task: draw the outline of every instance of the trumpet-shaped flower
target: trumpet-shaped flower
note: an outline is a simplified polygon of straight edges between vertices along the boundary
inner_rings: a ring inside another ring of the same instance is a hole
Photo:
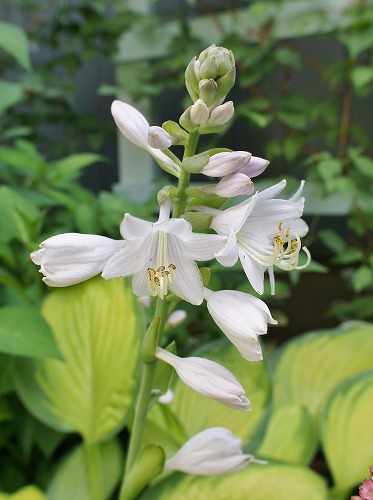
[[[211,184],[204,187],[203,190],[208,193],[212,193],[222,197],[233,197],[243,195],[248,195],[252,193],[254,189],[254,185],[250,178],[245,174],[238,172],[225,176],[215,185]]]
[[[242,443],[241,439],[237,437],[229,430],[223,427],[214,427],[205,430],[195,435],[186,442],[177,452],[173,457],[166,461],[164,468],[165,471],[179,471],[195,475],[207,476],[229,474],[243,469],[245,465],[251,462],[259,462],[251,455],[243,454],[241,449]]]
[[[158,347],[156,351],[157,358],[167,363],[173,367],[182,381],[191,388],[197,392],[205,396],[218,401],[233,408],[245,411],[249,411],[249,401],[246,396],[243,388],[235,376],[229,370],[215,362],[204,358],[195,357],[181,358],[163,349]]]
[[[263,359],[261,347],[257,337],[267,333],[267,328],[268,324],[277,324],[277,321],[273,319],[267,305],[261,300],[248,294],[239,291],[225,290],[214,292],[205,288],[205,298],[207,302],[207,307],[210,314],[215,322],[227,337],[235,346],[244,358],[250,361],[255,361]]]
[[[125,215],[120,227],[120,231],[124,241],[122,248],[111,257],[103,269],[102,276],[107,279],[129,276],[133,276],[133,292],[140,297],[148,295],[159,296],[162,300],[169,290],[177,296],[193,305],[200,305],[203,300],[203,286],[201,276],[194,260],[211,260],[224,244],[225,240],[224,236],[193,233],[191,225],[185,219],[169,219],[170,209],[170,204],[169,200],[162,204],[158,221],[153,223],[137,218],[129,214]]]
[[[137,146],[148,151],[164,170],[174,175],[179,176],[180,172],[180,167],[177,162],[172,159],[159,149],[152,147],[149,143],[149,137],[151,143],[161,147],[165,146],[169,147],[172,141],[164,133],[160,139],[159,130],[157,139],[153,136],[154,128],[150,127],[148,122],[144,116],[135,108],[119,100],[115,100],[112,104],[111,111],[114,119],[121,133],[131,142]]]
[[[54,287],[63,287],[73,285],[86,280],[100,273],[112,255],[114,255],[124,244],[123,240],[118,241],[102,236],[73,233],[67,233],[54,236],[41,243],[40,249],[31,253],[31,259],[36,265],[40,265],[40,272],[44,275],[43,279],[47,285]]]
[[[302,248],[300,238],[308,232],[308,225],[300,218],[303,212],[304,200],[301,196],[303,181],[295,195],[288,200],[274,199],[277,194],[284,189],[287,181],[283,181],[263,191],[256,194],[244,202],[215,215],[211,226],[217,233],[229,236],[226,246],[222,250],[216,257],[222,265],[231,266],[239,259],[252,286],[259,294],[263,293],[264,270],[268,269],[271,283],[271,290],[274,294],[274,280],[273,267],[276,266],[287,271],[306,267],[310,260],[310,255],[307,249],[303,247],[307,257],[307,262],[303,265],[299,265],[299,253]]]

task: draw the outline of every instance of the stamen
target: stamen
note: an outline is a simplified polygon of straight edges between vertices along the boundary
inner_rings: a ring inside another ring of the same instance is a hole
[[[168,288],[168,284],[172,282],[172,274],[176,267],[174,264],[169,264],[166,268],[171,269],[167,271],[165,266],[161,265],[156,269],[148,267],[147,270],[149,278],[149,289],[151,296],[159,296],[162,300],[167,294]]]

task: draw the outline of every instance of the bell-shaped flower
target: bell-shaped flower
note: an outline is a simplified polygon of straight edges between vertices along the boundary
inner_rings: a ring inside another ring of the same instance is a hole
[[[277,324],[277,320],[274,320],[266,304],[260,299],[245,293],[239,291],[229,290],[223,290],[214,292],[205,288],[205,298],[207,302],[207,307],[210,314],[215,322],[227,337],[235,346],[243,357],[250,361],[255,361],[263,359],[261,347],[257,337],[267,333],[268,324]]]
[[[268,270],[270,278],[272,294],[274,291],[274,280],[273,267],[275,266],[287,271],[305,268],[310,260],[310,255],[307,249],[303,247],[307,260],[303,265],[299,265],[299,255],[302,248],[300,239],[308,232],[308,226],[301,218],[304,206],[304,199],[301,195],[303,182],[295,195],[288,200],[274,198],[286,186],[286,181],[285,180],[261,192],[257,193],[244,202],[217,214],[212,221],[211,227],[219,234],[228,236],[227,244],[215,258],[223,265],[231,266],[236,262],[238,257],[251,284],[258,293],[263,293],[264,270]]]
[[[40,244],[40,249],[31,253],[31,259],[36,265],[40,265],[40,271],[44,276],[43,280],[48,285],[54,287],[63,287],[73,285],[86,280],[100,273],[110,258],[119,250],[123,247],[124,243],[122,240],[118,241],[102,236],[73,233],[66,233],[49,238]]]
[[[250,411],[249,405],[250,403],[246,396],[243,388],[237,379],[228,369],[213,361],[203,358],[195,357],[181,358],[168,351],[158,347],[156,351],[156,357],[172,366],[175,370],[182,381],[191,388],[204,396],[218,401],[227,406],[244,411]]]
[[[201,275],[195,261],[200,260],[205,261],[213,259],[225,243],[225,236],[193,233],[191,224],[183,219],[169,219],[171,205],[168,197],[161,207],[158,221],[154,223],[137,218],[129,214],[125,215],[120,227],[120,231],[124,241],[122,248],[107,262],[101,275],[106,279],[129,276],[133,276],[132,284],[134,293],[140,297],[148,295],[158,296],[162,299],[166,296],[169,290],[180,298],[194,305],[200,305],[203,300],[203,287]]]
[[[241,470],[250,462],[262,462],[258,461],[251,455],[243,454],[241,449],[242,445],[242,440],[236,436],[229,430],[223,427],[214,427],[202,431],[190,438],[177,452],[174,456],[167,460],[164,467],[164,471],[180,471],[186,473],[195,475],[208,476],[228,474]]]
[[[160,149],[153,147],[149,144],[149,134],[151,135],[150,127],[148,122],[144,116],[135,108],[128,104],[118,100],[116,100],[112,103],[111,110],[113,117],[121,133],[131,142],[137,146],[148,151],[162,168],[166,171],[174,175],[179,176],[180,172],[180,167],[176,160],[173,159],[168,156]]]

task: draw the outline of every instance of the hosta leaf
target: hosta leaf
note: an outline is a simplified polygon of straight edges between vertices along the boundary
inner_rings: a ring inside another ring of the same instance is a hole
[[[0,308],[0,351],[9,354],[34,358],[52,357],[62,359],[49,326],[35,309],[29,306],[7,306]]]
[[[27,70],[31,69],[28,40],[25,32],[17,25],[3,21],[0,21],[0,48],[4,50],[16,59],[16,60],[23,68]]]
[[[274,406],[280,406],[284,404],[303,404],[317,421],[321,411],[326,401],[333,390],[340,382],[348,377],[373,367],[373,326],[361,328],[326,330],[311,332],[298,337],[286,343],[281,350],[273,375],[274,384],[273,395]]]
[[[307,465],[310,462],[318,446],[318,432],[312,418],[308,412],[303,406],[297,405],[285,405],[274,409],[270,416],[269,420],[263,440],[260,445],[255,451],[255,455],[266,458],[283,462]]]
[[[139,498],[143,500],[181,500],[189,500],[213,498],[215,500],[225,500],[229,499],[240,500],[278,500],[299,499],[328,500],[327,490],[323,478],[305,467],[275,464],[263,465],[249,464],[246,468],[237,473],[224,476],[205,477],[187,476],[176,474],[168,478]]]
[[[88,443],[105,439],[122,425],[132,402],[135,380],[135,370],[142,325],[137,302],[134,297],[128,281],[120,280],[106,281],[99,277],[82,284],[54,291],[45,301],[42,312],[52,329],[64,361],[46,360],[34,363],[34,375],[24,363],[17,371],[16,383],[19,394],[30,411],[44,422],[62,431],[73,430],[79,432]]]
[[[366,475],[369,465],[373,464],[373,430],[372,423],[373,401],[373,369],[349,379],[340,384],[330,397],[322,416],[322,444],[335,484],[339,490],[343,488],[347,490],[361,482]],[[364,349],[368,348],[363,343]]]
[[[46,495],[38,488],[32,485],[30,485],[22,488],[15,493],[11,494],[0,493],[0,500],[47,500]]]
[[[54,476],[48,488],[48,500],[65,500],[69,499],[84,500],[91,500],[92,496],[90,492],[90,483],[88,478],[86,458],[83,446],[79,446],[60,463]],[[103,444],[99,445],[100,465],[99,473],[102,480],[102,488],[104,498],[108,498],[119,481],[122,470],[122,457],[120,447],[116,440],[112,440]]]

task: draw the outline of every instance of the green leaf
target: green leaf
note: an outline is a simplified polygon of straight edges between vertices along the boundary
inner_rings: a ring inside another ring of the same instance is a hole
[[[65,500],[69,499],[84,500],[91,500],[90,488],[87,471],[85,454],[83,446],[79,446],[70,454],[61,461],[53,478],[47,489],[48,500]],[[122,456],[120,446],[116,440],[112,440],[100,445],[100,470],[103,483],[103,488],[104,498],[110,497],[120,478],[122,470]]]
[[[265,500],[274,499],[278,500],[299,499],[328,500],[328,494],[324,479],[320,476],[305,467],[288,465],[272,464],[264,465],[250,464],[240,472],[223,476],[204,477],[188,476],[175,474],[164,480],[140,497],[140,500],[188,500],[213,498],[215,500],[225,500],[229,499],[240,500]]]
[[[91,153],[83,153],[79,154],[74,154],[60,160],[56,161],[51,164],[51,176],[54,181],[58,181],[65,178],[73,179],[80,175],[82,169],[97,162],[101,162],[106,159],[102,156],[97,154]]]
[[[373,285],[373,271],[370,267],[362,265],[354,273],[351,280],[353,288],[357,293]]]
[[[3,21],[0,21],[0,47],[13,57],[24,69],[29,70],[31,69],[31,64],[29,54],[29,46],[27,37],[24,31],[19,27],[14,24]]]
[[[0,308],[0,352],[20,356],[35,358],[53,358],[62,359],[54,338],[50,329],[46,322],[34,308],[27,306],[8,306]]]
[[[336,159],[330,158],[322,160],[317,164],[317,170],[321,178],[326,181],[333,179],[341,174],[343,169],[341,161]]]
[[[306,407],[318,422],[320,413],[330,394],[339,383],[348,377],[373,367],[373,326],[363,328],[341,329],[316,331],[305,334],[289,341],[281,348],[273,374],[273,406],[277,407],[287,404],[300,404]]]
[[[312,418],[305,407],[298,405],[285,405],[274,409],[270,415],[265,434],[263,440],[260,445],[255,451],[256,456],[278,461],[303,465],[308,464],[313,457],[318,447],[318,432]]]
[[[0,187],[0,212],[2,215],[0,223],[0,241],[7,243],[13,239],[20,241],[26,245],[30,244],[32,233],[34,229],[35,223],[39,216],[39,214],[35,206],[19,194],[13,189],[5,185]]]
[[[373,179],[373,160],[370,158],[362,155],[354,154],[355,155],[351,155],[351,157],[353,164],[358,171],[362,174],[370,179]]]
[[[19,84],[12,82],[8,82],[0,79],[0,113],[17,104],[22,101],[24,95],[23,91],[23,87]]]
[[[63,432],[74,430],[82,435],[89,444],[105,439],[116,431],[123,425],[132,403],[135,386],[135,373],[140,340],[142,336],[142,322],[137,301],[133,294],[129,280],[115,280],[105,281],[100,276],[84,283],[66,288],[58,289],[49,295],[44,304],[42,312],[51,327],[65,362],[49,360],[34,362],[33,371],[27,365],[17,366],[16,377],[17,390],[28,409],[38,418],[47,424]]]
[[[372,415],[373,387],[373,370],[350,378],[339,385],[330,397],[322,417],[322,441],[324,452],[331,470],[335,484],[338,489],[344,488],[348,491],[353,486],[359,484],[366,475],[368,466],[373,463],[373,438]],[[366,349],[365,345],[361,343],[360,348]]]
[[[346,246],[346,242],[338,233],[333,230],[329,229],[321,230],[318,235],[325,246],[334,252],[339,253],[343,252]]]
[[[29,485],[22,488],[16,492],[12,494],[6,494],[0,493],[0,500],[47,500],[46,496],[40,489],[33,485]]]
[[[357,66],[352,69],[351,73],[351,77],[352,83],[356,90],[358,91],[362,89],[367,85],[373,81],[373,68],[370,66]]]

